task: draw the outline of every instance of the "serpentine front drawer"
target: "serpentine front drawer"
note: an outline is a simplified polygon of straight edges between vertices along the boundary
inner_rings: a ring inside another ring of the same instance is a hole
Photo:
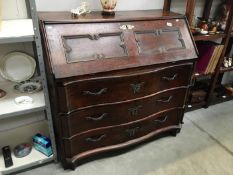
[[[172,88],[181,87],[185,87],[189,85],[190,77],[193,64],[182,64],[163,68],[148,72],[146,71],[142,73],[123,76],[113,76],[101,78],[97,78],[86,80],[77,81],[65,83],[64,86],[59,88],[59,95],[60,100],[65,99],[69,102],[66,107],[61,101],[61,105],[59,108],[60,112],[67,113],[65,112],[70,112],[87,107],[103,104],[113,103],[125,101],[150,95]]]

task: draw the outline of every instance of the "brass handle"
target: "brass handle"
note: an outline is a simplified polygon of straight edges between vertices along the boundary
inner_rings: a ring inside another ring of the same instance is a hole
[[[140,92],[142,85],[143,87],[144,82],[136,84],[131,84],[131,86],[133,89],[133,93],[135,94]]]
[[[93,58],[94,57],[96,59],[104,59],[105,57],[105,55],[103,54],[94,54]]]
[[[127,25],[124,25],[120,26],[120,29],[125,30],[127,30]]]
[[[98,142],[102,140],[102,139],[106,137],[105,133],[104,135],[99,136],[101,137],[95,138],[86,138],[86,141],[89,142]]]
[[[140,128],[141,127],[137,127],[130,129],[126,129],[126,131],[130,137],[133,137],[135,134]]]
[[[87,120],[98,121],[100,121],[105,118],[108,114],[107,113],[103,113],[101,116],[97,117],[86,117]]]
[[[166,122],[166,121],[168,117],[168,115],[167,115],[164,117],[165,118],[161,120],[157,119],[153,121],[155,122],[162,123]]]
[[[97,96],[101,95],[107,92],[107,88],[104,88],[99,91],[95,93],[96,92],[84,91],[83,90],[83,95]]]
[[[131,25],[123,25],[119,27],[121,28],[120,29],[124,30],[128,30],[126,29],[131,30],[135,28],[135,26]]]
[[[136,27],[132,25],[127,25],[127,28],[130,30],[134,29]]]
[[[161,99],[157,100],[157,102],[168,103],[172,100],[173,96],[170,96],[166,99]]]
[[[174,75],[170,77],[165,77],[167,76],[162,77],[162,79],[168,81],[172,81],[176,79],[178,75],[176,74],[174,74]]]
[[[128,109],[129,113],[130,111],[131,116],[137,116],[140,108],[142,108],[142,105],[138,105],[138,106],[131,108]]]
[[[91,40],[99,40],[100,39],[100,35],[98,34],[91,34],[89,35]]]

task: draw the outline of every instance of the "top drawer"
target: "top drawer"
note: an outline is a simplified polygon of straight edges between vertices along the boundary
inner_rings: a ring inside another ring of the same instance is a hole
[[[64,84],[64,87],[58,87],[60,106],[60,112],[70,112],[85,107],[103,104],[110,103],[114,103],[138,98],[149,95],[154,94],[160,91],[183,86],[188,86],[192,69],[193,64],[189,63],[186,64],[178,65],[164,68],[148,72],[144,72],[140,74],[135,74],[123,76],[115,76],[100,78],[92,79],[83,81],[69,82]],[[64,105],[63,100],[67,101],[66,105]]]

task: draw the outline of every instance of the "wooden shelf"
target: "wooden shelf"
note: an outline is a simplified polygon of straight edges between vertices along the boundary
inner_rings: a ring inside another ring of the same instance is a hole
[[[202,74],[196,73],[194,74],[194,78],[199,79],[210,79],[212,77],[213,73],[206,74]]]
[[[31,168],[33,166],[37,166],[44,163],[51,162],[53,160],[53,156],[48,157],[38,151],[33,148],[32,149],[31,153],[27,156],[23,158],[16,158],[12,152],[12,154],[13,166],[9,167],[10,168],[5,168],[5,167],[3,156],[1,152],[0,154],[0,174],[7,174],[22,170],[27,168]]]
[[[31,94],[25,93],[21,93],[14,90],[14,85],[17,83],[13,83],[8,81],[3,81],[5,82],[0,82],[0,89],[2,89],[7,92],[6,96],[5,96],[0,99],[0,119],[16,116],[17,115],[26,114],[39,111],[45,110],[45,103],[43,91]],[[20,97],[18,96],[28,96],[32,98],[33,99],[33,103],[29,105],[23,105],[21,106],[16,104],[14,100],[15,100],[16,97]]]
[[[185,112],[188,112],[202,108],[206,105],[206,103],[204,100],[203,102],[191,104],[188,104],[185,109]]]
[[[224,68],[226,67],[221,67],[220,69],[220,73],[229,72],[229,71],[233,71],[233,65],[232,67]]]
[[[0,33],[0,44],[10,43],[23,42],[29,42],[34,41],[34,31],[33,26],[32,19],[19,19],[15,20],[3,20],[2,23]]]
[[[210,34],[204,35],[195,35],[194,38],[195,41],[208,40],[214,40],[224,38],[226,37],[226,34],[222,33],[223,34],[216,34],[208,35]]]
[[[225,102],[232,100],[233,100],[233,96],[231,96],[227,94],[220,96],[222,97],[217,97],[216,93],[212,101],[211,105],[213,105]]]

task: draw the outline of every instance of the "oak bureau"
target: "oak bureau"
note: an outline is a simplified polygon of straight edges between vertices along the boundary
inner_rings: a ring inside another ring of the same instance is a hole
[[[41,30],[44,45],[45,57],[50,94],[50,98],[52,106],[59,160],[61,161],[64,168],[74,169],[83,160],[105,152],[111,152],[150,140],[162,133],[168,133],[175,135],[180,131],[184,113],[184,108],[197,56],[196,48],[189,31],[188,25],[185,17],[171,12],[167,13],[160,10],[140,11],[117,12],[114,17],[101,16],[101,12],[94,12],[73,20],[69,12],[44,12],[39,14],[40,18]]]

